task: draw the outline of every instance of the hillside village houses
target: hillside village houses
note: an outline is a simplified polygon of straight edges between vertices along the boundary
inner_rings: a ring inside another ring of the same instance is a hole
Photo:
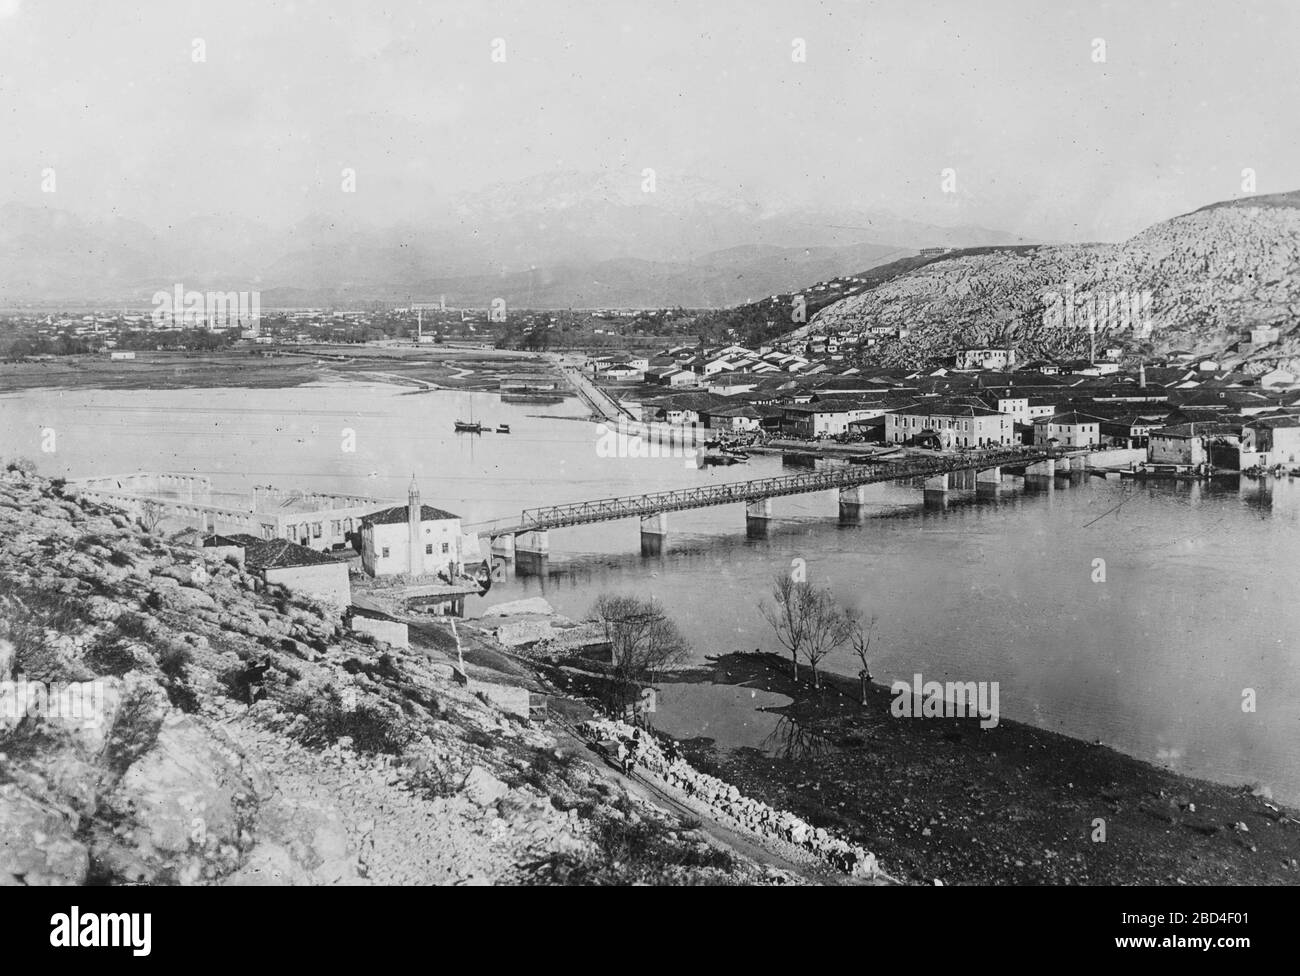
[[[1096,359],[1023,359],[1016,348],[999,346],[962,348],[911,368],[869,366],[852,353],[908,330],[869,322],[856,331],[844,327],[816,335],[800,334],[758,346],[682,344],[645,357],[622,352],[593,360],[593,373],[619,385],[619,395],[646,423],[688,427],[725,437],[873,442],[964,450],[1019,444],[1147,450],[1150,464],[1192,466],[1210,460],[1221,467],[1293,465],[1291,444],[1300,432],[1300,379],[1279,367],[1252,373],[1226,366],[1222,359],[1188,352],[1125,366],[1123,347],[1106,343]],[[1253,342],[1277,341],[1272,327],[1249,330]],[[1245,426],[1260,416],[1270,423]]]

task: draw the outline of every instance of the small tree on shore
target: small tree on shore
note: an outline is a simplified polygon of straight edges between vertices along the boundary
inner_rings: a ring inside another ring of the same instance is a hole
[[[856,621],[853,614],[840,606],[829,589],[811,589],[803,605],[804,625],[804,655],[812,670],[814,687],[820,689],[820,676],[818,665],[828,654],[850,641]]]
[[[860,698],[863,705],[867,705],[867,687],[872,678],[869,657],[877,617],[873,614],[864,629],[860,619],[854,618],[850,638],[852,648],[862,665],[859,675],[861,684],[860,691]]]
[[[627,596],[604,594],[595,601],[594,614],[601,624],[612,653],[610,705],[620,714],[637,701],[643,687],[659,681],[667,670],[686,661],[689,655],[689,646],[674,623],[656,602]]]
[[[806,607],[813,589],[807,581],[796,581],[788,573],[780,573],[774,580],[771,603],[759,602],[760,613],[773,629],[778,641],[790,652],[794,678],[798,680],[798,660],[805,641],[806,625]]]

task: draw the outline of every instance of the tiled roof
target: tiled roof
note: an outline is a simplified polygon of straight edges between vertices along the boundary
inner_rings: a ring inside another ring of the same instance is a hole
[[[362,519],[362,524],[399,524],[408,522],[408,506],[396,506],[381,511],[369,514]],[[459,519],[458,515],[427,505],[421,505],[421,521],[437,521],[453,519]]]
[[[245,565],[252,568],[266,569],[295,567],[338,563],[338,561],[312,549],[297,544],[285,539],[259,540],[245,547]]]

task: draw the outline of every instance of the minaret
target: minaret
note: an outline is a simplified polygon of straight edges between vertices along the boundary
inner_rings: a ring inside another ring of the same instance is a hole
[[[1139,381],[1138,383],[1139,389],[1146,389],[1146,384],[1145,367],[1144,362],[1140,362],[1139,373]]]
[[[421,504],[418,486],[413,472],[412,480],[408,490],[408,547],[409,551],[408,566],[409,573],[413,576],[421,575],[423,570],[423,552],[421,540]]]

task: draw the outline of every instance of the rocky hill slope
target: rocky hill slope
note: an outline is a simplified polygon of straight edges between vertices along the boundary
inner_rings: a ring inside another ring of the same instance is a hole
[[[144,882],[162,884],[570,883],[729,883],[771,880],[774,874],[709,844],[701,830],[630,794],[556,732],[511,718],[453,679],[451,669],[423,654],[379,645],[346,629],[337,611],[264,583],[229,560],[149,534],[121,513],[63,497],[60,486],[19,469],[0,474],[0,885]]]
[[[1103,341],[1120,345],[1136,358],[1182,350],[1233,357],[1226,349],[1253,326],[1278,326],[1283,334],[1271,347],[1236,356],[1235,360],[1256,373],[1274,365],[1296,365],[1300,355],[1300,337],[1292,333],[1300,319],[1300,193],[1230,201],[1165,221],[1120,244],[1051,246],[970,256],[950,255],[826,307],[812,320],[810,332],[847,328],[859,332],[878,325],[911,330],[904,338],[879,344],[869,357],[880,364],[914,366],[961,347],[1015,344],[1023,360],[1041,355],[1074,355],[1087,350],[1090,321]]]

